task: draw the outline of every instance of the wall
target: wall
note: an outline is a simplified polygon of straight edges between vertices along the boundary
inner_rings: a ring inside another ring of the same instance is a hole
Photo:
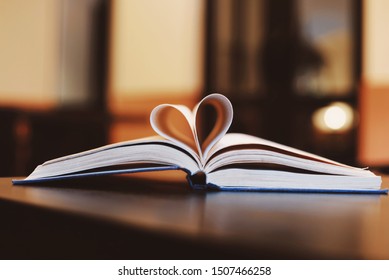
[[[110,108],[115,112],[134,113],[149,112],[150,108],[162,101],[173,100],[184,102],[200,94],[203,84],[203,63],[202,59],[203,47],[203,1],[193,0],[167,0],[163,1],[155,0],[140,1],[134,0],[115,0],[112,2],[111,43],[109,94]]]
[[[377,0],[373,1],[363,0],[363,61],[362,80],[360,102],[360,110],[361,116],[359,140],[359,160],[364,164],[371,166],[383,166],[389,164],[389,94],[389,38],[387,29],[389,25],[389,1],[383,0]]]
[[[58,74],[58,39],[57,40],[59,25],[57,13],[58,1],[46,0],[37,0],[33,1],[15,0],[11,1],[5,0],[0,0],[0,104],[3,106],[40,106],[55,103],[58,97],[55,93]]]

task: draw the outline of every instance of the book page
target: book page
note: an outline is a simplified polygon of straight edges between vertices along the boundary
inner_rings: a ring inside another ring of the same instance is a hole
[[[243,169],[248,168],[253,168],[255,164],[264,164],[296,168],[307,171],[328,174],[336,174],[341,175],[371,177],[375,176],[370,170],[350,166],[322,157],[290,147],[260,138],[244,134],[231,133],[225,135],[214,147],[209,155],[205,169],[208,173],[218,169],[226,169],[239,167]]]
[[[162,167],[174,166],[178,169],[187,170],[192,174],[197,172],[200,168],[200,164],[195,154],[192,154],[185,149],[183,149],[167,140],[160,137],[154,137],[152,138],[146,138],[138,140],[122,142],[83,152],[48,161],[38,166],[26,179],[31,180],[47,177],[59,176],[87,172],[97,174],[101,172],[120,170],[128,170],[135,169],[142,173],[145,170],[161,169],[156,167],[156,165]]]
[[[204,98],[201,102],[197,104],[193,110],[193,112],[195,123],[195,132],[197,144],[198,148],[201,153],[204,164],[209,152],[217,142],[223,138],[227,132],[231,125],[233,118],[233,109],[232,105],[228,99],[224,96],[220,94],[211,94]],[[201,114],[202,112],[201,107],[205,107],[210,106],[214,108],[216,115],[216,121],[211,131],[208,136],[207,135],[201,144],[198,133],[200,128],[201,122]]]
[[[280,153],[283,153],[309,159],[327,163],[342,166],[349,167],[349,166],[314,154],[310,153],[281,144],[257,137],[245,134],[239,133],[228,133],[214,146],[209,155],[208,160],[216,154],[220,153],[224,150],[239,149],[244,149],[244,146],[250,146],[254,147],[256,145],[262,149],[267,149],[274,150]]]
[[[352,191],[365,189],[366,190],[376,190],[380,189],[381,183],[381,178],[378,176],[345,176],[322,174],[309,174],[297,173],[274,170],[233,169],[221,169],[210,173],[207,177],[208,182],[216,185],[223,189],[235,188],[247,190],[252,190],[259,189],[263,190],[270,189],[311,189],[334,190],[347,190]]]
[[[233,114],[233,109],[229,100],[221,94],[210,94],[201,100],[191,112],[187,106],[170,104],[162,104],[153,109],[150,116],[150,123],[155,132],[159,135],[171,141],[176,144],[184,145],[187,149],[197,153],[203,166],[205,164],[205,160],[210,150],[227,132],[232,122]],[[201,110],[207,106],[211,106],[216,112],[216,121],[213,128],[209,134],[204,140],[199,138],[198,134],[200,127],[202,118],[201,113],[205,110]]]
[[[150,115],[150,123],[152,127],[156,133],[164,138],[169,140],[176,144],[179,143],[185,145],[186,148],[197,152],[197,148],[195,140],[196,136],[195,130],[194,117],[192,111],[187,107],[182,105],[166,104],[161,104],[153,109]]]

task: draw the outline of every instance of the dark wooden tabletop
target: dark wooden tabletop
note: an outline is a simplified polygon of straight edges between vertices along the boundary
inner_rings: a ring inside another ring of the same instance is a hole
[[[115,177],[99,177],[46,185],[22,186],[13,186],[10,178],[0,178],[0,258],[7,259],[186,259],[238,259],[242,258],[269,259],[389,259],[389,195],[337,194],[320,194],[233,192],[198,192],[189,190],[185,183],[159,182],[127,176]],[[383,186],[389,187],[389,177],[384,177]]]

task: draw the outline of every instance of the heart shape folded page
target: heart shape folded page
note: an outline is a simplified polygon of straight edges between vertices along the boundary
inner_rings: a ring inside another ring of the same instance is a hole
[[[180,143],[196,152],[199,156],[201,163],[205,165],[205,160],[209,152],[212,148],[227,132],[232,122],[233,116],[233,110],[231,102],[224,96],[220,94],[215,93],[209,95],[204,98],[191,110],[187,107],[183,105],[165,104],[161,104],[153,109],[150,116],[150,122],[152,127],[156,133],[165,138],[170,140],[175,143]],[[216,119],[211,130],[205,138],[198,136],[201,129],[201,120],[208,121],[203,114],[206,106],[210,106],[216,113]]]

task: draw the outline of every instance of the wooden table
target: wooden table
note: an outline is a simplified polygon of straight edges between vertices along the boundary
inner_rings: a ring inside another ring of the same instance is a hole
[[[162,182],[122,176],[118,177],[99,177],[39,186],[13,186],[10,178],[0,178],[0,258],[7,259],[181,259],[331,259],[389,259],[389,195],[267,193],[233,192],[197,192],[189,190],[184,183]],[[384,177],[384,186],[389,187],[389,177]]]

